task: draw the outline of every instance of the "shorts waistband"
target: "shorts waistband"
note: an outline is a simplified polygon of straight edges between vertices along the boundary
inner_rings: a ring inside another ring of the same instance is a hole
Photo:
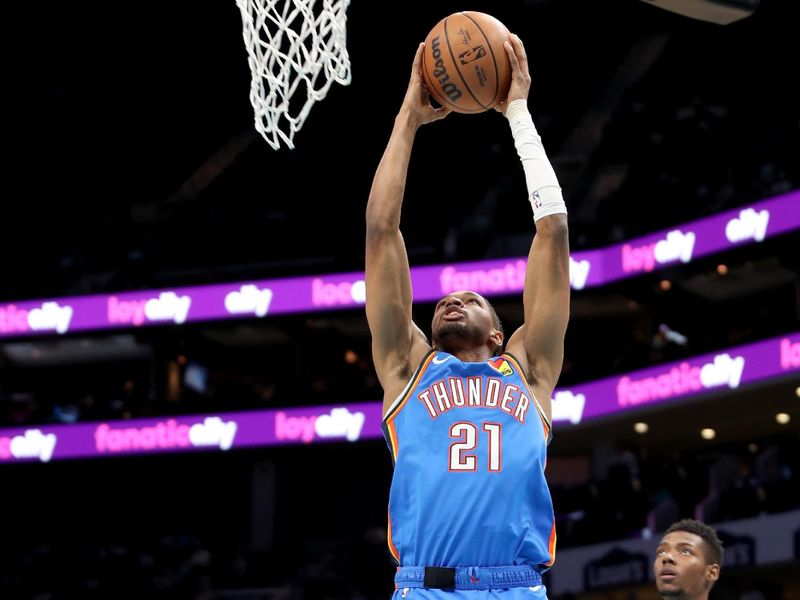
[[[398,567],[395,577],[396,588],[430,588],[468,590],[503,589],[515,587],[534,587],[542,584],[541,573],[535,568],[528,565],[516,565],[512,566],[478,567],[424,567],[412,566]]]

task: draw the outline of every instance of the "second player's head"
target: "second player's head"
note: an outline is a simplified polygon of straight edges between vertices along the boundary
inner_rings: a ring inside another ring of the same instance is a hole
[[[452,354],[460,351],[486,347],[492,355],[499,353],[503,348],[504,336],[502,324],[492,305],[482,295],[469,291],[459,291],[445,296],[436,304],[432,321],[432,340],[435,348]]]
[[[657,548],[653,567],[656,580],[656,587],[662,598],[675,598],[680,600],[699,599],[707,598],[710,590],[719,577],[723,556],[723,547],[714,529],[698,521],[686,519],[675,523],[668,529]]]

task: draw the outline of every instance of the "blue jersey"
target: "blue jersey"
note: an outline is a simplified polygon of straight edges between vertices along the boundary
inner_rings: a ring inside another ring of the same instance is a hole
[[[550,427],[515,358],[507,353],[483,362],[464,362],[445,352],[431,351],[383,419],[383,431],[395,463],[389,503],[389,549],[400,566],[426,566],[449,567],[528,565],[544,570],[554,563],[556,538],[552,502],[544,472]]]

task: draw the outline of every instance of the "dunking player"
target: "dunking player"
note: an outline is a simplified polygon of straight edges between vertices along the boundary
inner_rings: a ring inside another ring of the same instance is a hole
[[[568,241],[566,210],[560,188],[526,106],[530,80],[524,47],[516,35],[505,46],[514,71],[509,95],[501,110],[507,118],[523,165],[537,229],[528,258],[523,298],[525,322],[509,339],[503,354],[504,332],[495,312],[487,300],[475,292],[461,291],[445,296],[436,305],[432,323],[432,346],[412,320],[412,291],[408,260],[399,226],[406,174],[417,127],[447,116],[447,108],[433,109],[420,76],[421,44],[416,53],[408,89],[374,180],[367,209],[366,276],[366,307],[377,374],[384,389],[384,430],[395,464],[389,504],[389,547],[399,565],[395,580],[397,598],[435,598],[448,589],[447,598],[465,597],[461,590],[493,590],[469,593],[469,597],[546,598],[540,574],[554,562],[555,536],[552,503],[543,470],[550,433],[550,398],[562,366],[564,337],[569,315]]]
[[[673,524],[668,528],[656,550],[653,567],[657,589],[662,599],[689,600],[707,600],[711,589],[718,579],[723,559],[723,548],[715,530],[701,522],[690,519],[684,519]]]

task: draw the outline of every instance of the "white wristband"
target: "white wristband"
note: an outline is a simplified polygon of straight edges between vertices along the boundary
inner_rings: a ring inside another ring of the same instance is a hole
[[[527,101],[523,99],[518,99],[509,103],[505,113],[510,125],[516,148],[524,169],[529,198],[533,210],[535,222],[546,216],[556,214],[566,214],[567,210],[556,175],[548,159],[527,107]]]

